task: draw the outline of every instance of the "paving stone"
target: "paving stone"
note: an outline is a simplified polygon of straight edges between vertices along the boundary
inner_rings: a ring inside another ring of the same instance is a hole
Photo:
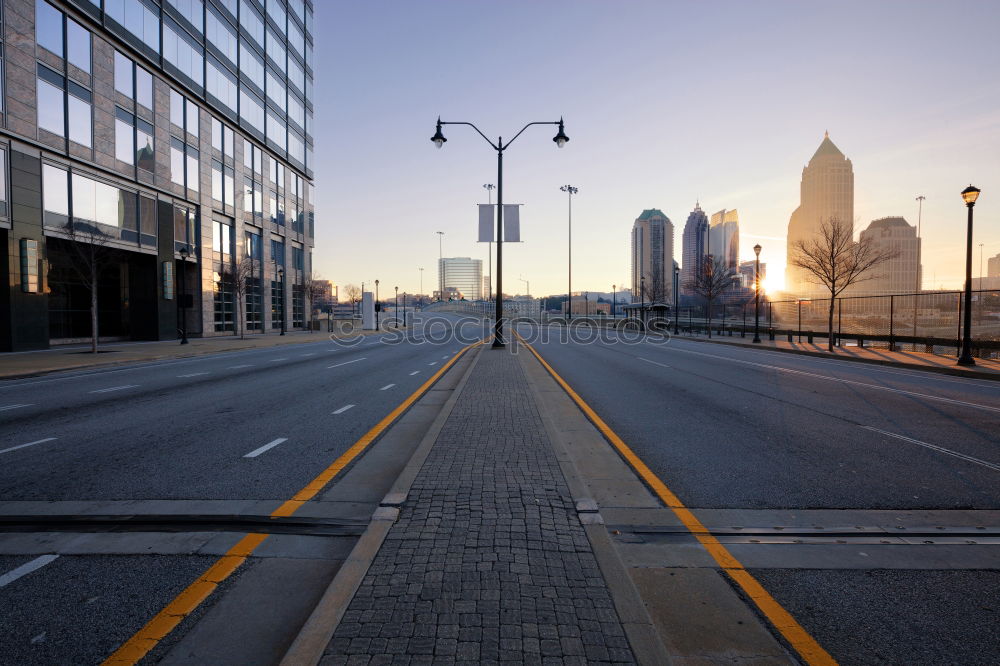
[[[344,663],[344,657],[380,664],[455,663],[514,663],[555,664],[635,662],[618,617],[520,365],[510,352],[484,350],[409,492],[408,497],[325,652],[323,663]]]

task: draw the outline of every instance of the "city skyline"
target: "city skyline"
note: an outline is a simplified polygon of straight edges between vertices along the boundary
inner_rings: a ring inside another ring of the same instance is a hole
[[[674,221],[684,219],[697,200],[706,212],[729,206],[741,211],[741,261],[752,258],[752,246],[759,241],[770,269],[766,285],[771,291],[783,281],[787,222],[797,203],[800,172],[827,130],[854,163],[856,233],[876,219],[895,215],[916,222],[918,194],[925,196],[922,228],[925,244],[924,287],[961,287],[965,247],[950,230],[965,219],[959,192],[970,182],[984,189],[977,207],[976,245],[984,242],[987,256],[1000,251],[999,202],[993,192],[1000,170],[989,148],[1000,136],[1000,85],[983,75],[972,83],[955,74],[970,62],[988,72],[1000,63],[984,29],[997,8],[978,6],[969,38],[947,46],[934,26],[947,24],[961,8],[919,4],[902,13],[885,6],[864,6],[868,20],[858,22],[859,2],[829,7],[748,7],[721,2],[722,12],[699,6],[634,3],[626,13],[595,3],[550,3],[543,12],[524,2],[499,8],[448,5],[433,13],[397,4],[319,6],[317,20],[334,38],[317,43],[317,57],[331,65],[320,70],[318,110],[332,121],[317,129],[317,155],[352,155],[350,160],[321,159],[317,211],[332,222],[317,237],[317,269],[338,285],[380,279],[417,291],[420,266],[433,271],[439,230],[444,230],[445,255],[486,258],[486,246],[475,244],[476,204],[487,202],[481,183],[495,181],[495,158],[470,128],[450,128],[447,149],[438,152],[429,141],[437,117],[474,122],[490,137],[511,136],[526,122],[564,115],[571,142],[558,152],[542,129],[530,128],[506,156],[505,201],[522,203],[522,244],[505,246],[505,276],[524,274],[536,294],[565,292],[566,210],[559,183],[574,182],[582,186],[573,211],[574,285],[593,290],[628,281],[628,244],[608,244],[608,237],[624,238],[637,210],[659,208]],[[667,22],[697,34],[709,30],[726,38],[741,59],[722,53],[688,52],[687,47],[634,42],[634,25]],[[865,52],[865,64],[814,48],[812,29],[796,29],[822,22],[844,50]],[[376,34],[389,34],[407,46],[406,59],[393,49],[371,54],[359,65],[350,58]],[[720,88],[741,101],[739,114],[693,102]],[[390,261],[381,275],[375,275],[356,246],[375,248]],[[506,26],[518,25],[519,52],[514,57],[487,44],[504,43]],[[526,94],[494,101],[494,89],[518,89]],[[648,96],[656,103],[623,105],[622,100]],[[505,292],[517,293],[524,283],[505,281]],[[346,94],[356,102],[345,107],[335,101]],[[360,224],[379,210],[379,223]],[[394,101],[406,98],[405,114]]]

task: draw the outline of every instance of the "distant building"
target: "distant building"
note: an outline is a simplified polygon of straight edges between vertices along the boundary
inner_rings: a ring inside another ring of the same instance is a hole
[[[646,209],[634,222],[631,237],[632,290],[641,299],[659,302],[671,302],[673,290],[673,224],[659,209]]]
[[[752,289],[754,285],[755,260],[741,261],[739,267],[740,283],[742,287]],[[760,273],[759,277],[762,284],[766,278],[766,263],[761,263],[759,269]]]
[[[439,283],[443,285],[446,301],[449,293],[460,292],[467,300],[480,300],[483,296],[482,260],[466,257],[453,257],[439,259]]]
[[[322,280],[318,281],[322,286],[322,292],[314,298],[312,305],[314,310],[327,311],[339,300],[337,287],[330,281],[324,281]]]
[[[920,252],[920,240],[917,236],[916,227],[909,224],[901,217],[887,217],[872,221],[868,227],[860,233],[860,240],[868,240],[880,248],[897,252],[897,256],[872,269],[872,274],[878,277],[858,283],[852,294],[886,294],[915,293],[921,281]]]
[[[788,265],[785,278],[787,290],[795,294],[806,294],[819,291],[817,286],[807,281],[804,271],[791,265],[791,259],[795,252],[795,244],[799,241],[809,242],[817,236],[823,222],[836,219],[852,224],[854,219],[854,179],[852,163],[833,143],[826,132],[822,142],[808,163],[803,169],[800,190],[800,204],[792,214],[788,225],[787,242]]]
[[[572,300],[572,311],[574,316],[580,315],[611,314],[612,303],[599,302],[582,297],[574,296]],[[561,309],[563,314],[567,314],[567,301],[561,302]]]
[[[1000,252],[995,256],[987,259],[987,277],[994,278],[1000,278]]]
[[[456,288],[450,286],[445,288],[444,292],[436,290],[433,293],[434,300],[462,300],[467,298],[463,293]]]
[[[492,297],[492,293],[491,276],[487,275],[483,277],[482,281],[481,294],[481,298],[488,298]]]
[[[716,259],[721,259],[732,273],[736,273],[738,269],[739,243],[739,224],[737,211],[724,209],[711,216],[707,254],[711,255]]]
[[[694,210],[690,213],[685,224],[682,239],[682,260],[680,277],[679,281],[682,294],[692,295],[693,291],[687,289],[683,286],[692,282],[696,278],[698,267],[703,265],[703,261],[708,252],[709,221],[707,216],[697,202]]]

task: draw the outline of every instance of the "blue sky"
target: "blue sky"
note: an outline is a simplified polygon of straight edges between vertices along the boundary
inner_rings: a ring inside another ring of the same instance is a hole
[[[965,211],[958,193],[971,181],[984,190],[976,209],[975,276],[981,242],[987,257],[1000,253],[1000,51],[996,41],[1000,3],[984,2],[540,2],[320,0],[316,3],[316,269],[336,284],[371,282],[417,292],[423,266],[425,293],[435,286],[439,231],[444,231],[444,256],[486,257],[486,246],[476,243],[476,204],[487,202],[482,183],[496,182],[496,154],[471,128],[446,127],[447,145],[438,151],[430,141],[436,118],[473,122],[490,137],[514,135],[527,121],[565,119],[569,145],[557,151],[549,127],[529,128],[505,154],[505,202],[521,204],[522,244],[505,246],[505,292],[523,293],[527,278],[534,296],[566,290],[566,197],[558,188],[567,182],[580,188],[573,205],[574,290],[605,290],[629,281],[628,242],[632,222],[644,208],[661,208],[675,224],[675,256],[679,261],[682,226],[697,199],[709,214],[724,207],[740,210],[742,256],[750,259],[754,242],[762,243],[771,288],[780,286],[788,218],[797,205],[801,171],[826,131],[855,165],[855,212],[861,229],[878,216],[901,215],[916,223],[916,195],[925,195],[923,219],[925,287],[960,287],[964,272]]]

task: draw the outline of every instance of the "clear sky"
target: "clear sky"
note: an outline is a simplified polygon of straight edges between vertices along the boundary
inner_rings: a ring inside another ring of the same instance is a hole
[[[419,267],[424,267],[424,292],[435,289],[439,230],[444,232],[444,255],[482,257],[486,270],[486,245],[476,243],[476,204],[487,202],[483,183],[496,183],[496,153],[469,127],[446,127],[447,145],[438,151],[430,141],[436,119],[473,122],[489,136],[513,136],[526,122],[564,119],[571,142],[558,151],[550,127],[529,128],[505,154],[504,201],[521,204],[522,244],[505,246],[504,292],[524,294],[526,278],[533,295],[566,292],[567,245],[566,183],[580,188],[573,202],[573,290],[606,291],[629,280],[629,231],[644,208],[661,208],[675,225],[675,257],[679,262],[682,227],[697,199],[707,213],[735,207],[741,216],[741,258],[753,258],[752,245],[760,243],[771,289],[782,286],[787,223],[798,202],[801,171],[827,131],[853,163],[858,230],[880,216],[899,215],[916,224],[918,195],[923,195],[924,287],[959,288],[964,277],[965,211],[959,192],[971,182],[983,189],[976,211],[974,277],[979,271],[979,242],[988,258],[1000,252],[1000,3],[992,1],[720,2],[397,0],[316,0],[316,270],[338,285],[381,280],[381,295],[419,290]]]

